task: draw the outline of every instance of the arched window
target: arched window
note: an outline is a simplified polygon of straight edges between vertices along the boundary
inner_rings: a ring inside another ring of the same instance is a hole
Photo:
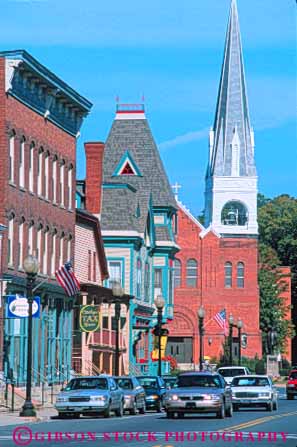
[[[34,162],[35,146],[33,141],[30,146],[29,155],[29,191],[34,192]]]
[[[23,216],[20,220],[18,230],[18,265],[19,269],[22,269],[23,267],[23,252],[24,244],[23,246],[24,238],[24,224],[25,220]]]
[[[15,156],[15,132],[13,131],[9,139],[9,178],[10,182],[14,183],[15,179],[15,172],[14,168]]]
[[[49,166],[50,154],[48,150],[45,154],[44,165],[44,174],[45,192],[45,198],[48,199],[49,197]]]
[[[44,153],[43,148],[40,148],[38,154],[37,176],[37,192],[39,196],[42,196],[43,190],[42,186],[43,180],[43,159]]]
[[[245,267],[243,262],[238,262],[237,267],[237,287],[240,288],[244,288],[244,283]]]
[[[53,203],[57,203],[57,161],[58,159],[56,155],[53,157],[52,168],[52,197]]]
[[[12,213],[9,218],[8,225],[8,264],[12,266],[13,264],[13,252],[14,246],[13,248],[14,232],[14,223],[15,215]]]
[[[181,285],[181,261],[177,259],[175,259],[174,262],[174,287],[180,287]]]
[[[19,164],[19,186],[23,188],[25,185],[25,137],[22,137],[20,144]]]
[[[34,222],[32,219],[29,224],[28,231],[28,254],[33,254],[33,240],[34,234],[33,236],[34,226]]]
[[[60,236],[59,245],[59,267],[61,267],[64,263],[64,239],[65,235],[63,231]]]
[[[226,262],[225,265],[225,287],[230,288],[232,287],[232,263],[230,262]]]
[[[64,206],[65,204],[65,160],[62,160],[60,163],[60,202],[61,206]]]
[[[71,210],[72,208],[72,193],[73,189],[72,185],[73,179],[73,166],[71,163],[68,168],[68,209]]]
[[[43,272],[46,276],[48,272],[48,242],[49,228],[47,225],[44,232],[44,240],[43,257]]]
[[[53,276],[55,275],[56,265],[56,248],[57,242],[57,231],[58,230],[54,229],[52,235],[52,243],[51,260],[51,275]]]
[[[242,226],[247,224],[248,220],[248,214],[247,209],[244,204],[238,201],[228,201],[224,206],[222,210],[221,217],[221,221],[223,225]]]
[[[137,261],[137,268],[136,289],[136,294],[137,298],[140,298],[141,296],[141,287],[142,269],[142,263],[140,258],[138,258]]]
[[[187,261],[186,276],[186,282],[188,287],[197,287],[197,261],[194,259],[190,259]]]

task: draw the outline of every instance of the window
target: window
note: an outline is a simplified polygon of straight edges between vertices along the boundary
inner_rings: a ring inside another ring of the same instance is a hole
[[[72,189],[73,167],[71,164],[68,170],[68,209],[72,209]]]
[[[159,295],[163,294],[162,293],[163,283],[162,273],[162,269],[160,268],[155,268],[154,271],[154,299]]]
[[[29,191],[34,192],[34,158],[35,148],[33,142],[30,147],[29,156]]]
[[[46,227],[44,235],[44,243],[43,260],[43,272],[46,276],[47,275],[48,265],[48,239],[49,229],[50,228]]]
[[[35,222],[31,221],[29,226],[28,233],[28,254],[33,254],[33,239],[34,223]]]
[[[23,266],[23,250],[24,232],[24,219],[22,218],[19,225],[18,244],[18,267],[20,270]]]
[[[37,192],[40,197],[42,195],[42,191],[43,173],[43,151],[42,147],[39,151],[38,156],[38,160],[37,179]]]
[[[237,267],[237,287],[240,288],[244,288],[244,281],[245,271],[244,263],[242,262],[238,262]]]
[[[53,276],[55,275],[56,265],[56,241],[57,233],[55,229],[52,238],[52,246],[51,263],[51,275]]]
[[[20,149],[19,166],[19,185],[20,187],[24,187],[25,185],[25,138],[22,138],[20,145]]]
[[[13,264],[13,248],[14,230],[14,220],[15,216],[16,215],[12,214],[9,219],[8,226],[8,264],[12,266]]]
[[[9,179],[13,184],[14,182],[14,174],[15,174],[14,170],[15,152],[15,134],[14,134],[10,137],[9,142]]]
[[[71,247],[72,237],[70,234],[67,241],[67,262],[71,261]]]
[[[232,263],[230,262],[226,262],[225,265],[225,287],[230,288],[232,287]]]
[[[142,270],[142,263],[140,258],[138,258],[137,261],[137,269],[136,276],[137,274],[136,283],[136,296],[139,298],[141,298],[141,288]]]
[[[60,244],[59,251],[59,267],[61,267],[64,263],[64,235],[65,237],[64,233],[62,233],[60,239],[60,241],[59,246]]]
[[[120,171],[120,175],[135,175],[135,173],[131,166],[130,166],[129,162],[126,162],[126,163],[123,168],[121,172]]]
[[[108,316],[103,316],[102,319],[102,328],[105,329],[109,329],[109,320]]]
[[[221,221],[223,225],[227,225],[240,226],[246,225],[248,221],[248,213],[246,208],[244,204],[240,202],[236,201],[230,201],[224,205],[221,215]]]
[[[57,203],[57,157],[55,156],[53,160],[52,171],[52,193],[53,203]]]
[[[65,166],[65,162],[63,159],[60,166],[60,200],[61,206],[64,206],[65,199],[64,188],[64,182]]]
[[[45,190],[45,198],[48,199],[49,195],[49,152],[47,152],[45,156],[45,163],[44,172]]]
[[[38,229],[37,230],[37,250],[36,256],[40,265],[41,262],[41,252],[42,234],[42,225],[39,225]]]
[[[177,259],[175,259],[174,262],[174,287],[180,287],[181,285],[181,261]]]
[[[144,285],[145,301],[148,302],[150,301],[150,295],[149,297],[150,291],[150,266],[148,262],[147,261],[145,265],[144,280]]]
[[[186,282],[188,287],[197,287],[197,275],[198,277],[197,268],[197,261],[194,259],[190,259],[187,261],[186,274]]]
[[[109,282],[109,286],[112,287],[113,283],[116,282],[120,282],[123,288],[122,279],[122,262],[120,261],[110,261],[108,262],[109,276],[110,274]]]

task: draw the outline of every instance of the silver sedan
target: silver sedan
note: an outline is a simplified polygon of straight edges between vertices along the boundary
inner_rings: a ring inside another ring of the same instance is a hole
[[[114,379],[118,385],[123,391],[124,395],[124,410],[130,411],[128,413],[135,415],[138,409],[140,414],[144,414],[146,409],[145,392],[143,387],[141,386],[136,377],[132,376],[122,376],[120,377],[114,377]]]

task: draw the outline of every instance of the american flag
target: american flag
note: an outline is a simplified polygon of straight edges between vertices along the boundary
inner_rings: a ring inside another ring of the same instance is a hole
[[[219,312],[213,317],[214,319],[218,324],[224,331],[224,334],[227,335],[226,315],[226,311],[224,308],[223,310]]]
[[[67,262],[59,268],[55,273],[56,278],[59,283],[63,288],[67,294],[69,296],[73,296],[80,291],[80,284],[75,275],[73,271],[71,262]]]

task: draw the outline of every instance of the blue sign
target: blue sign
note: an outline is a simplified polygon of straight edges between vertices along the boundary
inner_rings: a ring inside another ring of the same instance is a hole
[[[29,314],[29,305],[26,297],[23,297],[19,295],[9,295],[6,297],[7,301],[7,318],[28,318]],[[40,297],[34,297],[32,305],[32,318],[40,318]]]

